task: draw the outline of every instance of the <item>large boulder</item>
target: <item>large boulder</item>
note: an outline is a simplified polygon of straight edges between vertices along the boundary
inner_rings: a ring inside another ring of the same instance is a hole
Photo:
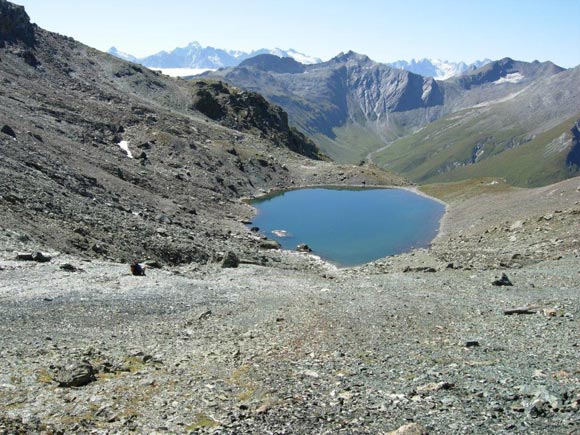
[[[87,361],[67,361],[55,369],[53,377],[53,380],[57,382],[60,387],[80,387],[88,384],[94,381],[96,381],[95,372],[91,364]]]

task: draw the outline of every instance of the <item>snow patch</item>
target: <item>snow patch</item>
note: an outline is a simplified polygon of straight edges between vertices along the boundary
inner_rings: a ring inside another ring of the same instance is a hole
[[[160,72],[165,75],[173,77],[182,77],[196,75],[201,74],[208,71],[215,71],[215,69],[205,68],[162,68],[150,67],[151,70]]]
[[[504,77],[503,77],[492,83],[496,84],[509,83],[517,83],[523,80],[525,78],[524,77],[521,73],[517,72],[515,73],[508,74]]]
[[[128,146],[129,145],[128,141],[122,140],[124,141],[119,142],[118,144],[121,149],[126,152],[127,157],[131,158],[132,160],[133,156]]]

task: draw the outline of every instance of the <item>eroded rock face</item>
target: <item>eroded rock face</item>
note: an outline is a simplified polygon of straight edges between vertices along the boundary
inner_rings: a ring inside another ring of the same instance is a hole
[[[30,19],[23,6],[16,5],[5,0],[0,0],[0,46],[4,46],[6,42],[16,42],[21,41],[28,45],[34,45],[35,41],[35,26],[30,21]]]

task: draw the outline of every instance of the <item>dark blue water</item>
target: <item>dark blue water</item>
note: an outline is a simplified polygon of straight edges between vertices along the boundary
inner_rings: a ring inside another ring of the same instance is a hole
[[[340,266],[351,266],[365,263],[384,257],[409,251],[415,248],[428,247],[438,231],[439,222],[444,212],[444,206],[435,201],[402,189],[368,189],[350,190],[326,188],[313,188],[289,191],[252,201],[252,205],[259,210],[251,225],[259,227],[262,234],[281,243],[284,248],[294,250],[299,243],[306,243],[313,249],[313,253]],[[287,233],[283,238],[271,232],[281,230]]]

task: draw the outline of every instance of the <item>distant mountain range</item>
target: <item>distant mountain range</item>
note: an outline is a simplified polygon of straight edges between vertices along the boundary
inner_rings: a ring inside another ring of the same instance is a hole
[[[424,58],[419,60],[412,59],[411,61],[400,60],[395,62],[387,63],[387,65],[412,72],[427,77],[433,77],[439,80],[445,80],[479,68],[492,61],[488,59],[486,59],[469,64],[462,62],[450,62],[445,60]]]
[[[165,69],[176,68],[199,69],[214,69],[237,66],[244,60],[263,54],[270,54],[282,57],[290,57],[304,64],[309,64],[320,63],[321,59],[309,56],[292,49],[284,50],[278,48],[274,49],[261,49],[248,52],[222,49],[211,47],[204,47],[197,42],[193,42],[185,47],[177,48],[171,51],[162,51],[146,57],[138,58],[130,54],[122,52],[113,47],[108,50],[109,53],[122,59],[141,64],[147,67]]]
[[[111,47],[108,52],[122,59],[141,64],[150,68],[167,69],[214,69],[237,66],[245,60],[263,54],[271,54],[280,57],[289,57],[303,64],[309,64],[322,63],[321,59],[301,53],[292,49],[287,50],[275,49],[261,49],[248,52],[222,49],[211,47],[204,47],[197,42],[192,42],[188,46],[168,51],[164,51],[142,58],[138,58],[130,54],[120,51],[116,47]],[[387,63],[387,65],[412,72],[427,77],[433,77],[439,80],[444,80],[476,69],[490,62],[490,60],[486,59],[469,64],[462,62],[452,62],[435,59],[425,59],[407,61],[403,60]]]
[[[580,167],[580,67],[566,70],[550,62],[524,62],[507,58],[495,61],[455,77],[441,81],[372,61],[365,55],[350,52],[341,54],[326,62],[310,65],[270,55],[262,55],[245,60],[239,66],[206,73],[206,77],[222,80],[242,88],[260,93],[286,110],[295,126],[314,139],[325,153],[337,161],[354,163],[367,159],[418,182],[450,181],[478,176],[504,176],[510,183],[526,186],[543,185],[578,174]]]

